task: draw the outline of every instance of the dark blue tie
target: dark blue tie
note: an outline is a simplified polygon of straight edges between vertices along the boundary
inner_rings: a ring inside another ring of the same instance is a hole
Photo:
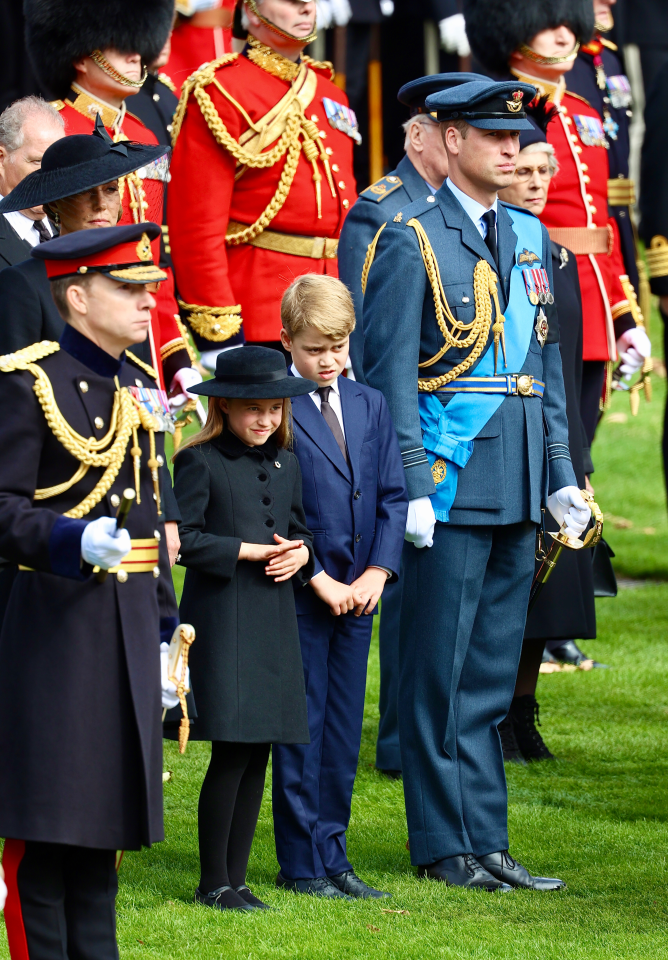
[[[485,243],[489,250],[493,260],[496,266],[497,274],[499,273],[499,267],[498,252],[496,230],[496,212],[492,209],[484,213],[481,218],[487,227],[487,231],[485,239]]]

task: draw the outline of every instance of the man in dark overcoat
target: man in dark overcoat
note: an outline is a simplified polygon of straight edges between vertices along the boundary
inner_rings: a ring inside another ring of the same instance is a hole
[[[0,836],[6,837],[3,860],[9,890],[6,917],[11,956],[49,959],[67,956],[109,960],[118,956],[115,938],[116,849],[136,849],[163,839],[162,790],[160,639],[168,639],[178,621],[160,510],[159,466],[163,461],[166,399],[143,364],[137,364],[128,348],[146,337],[154,300],[145,285],[165,278],[152,261],[150,241],[160,234],[157,224],[141,224],[80,232],[39,245],[33,253],[45,261],[55,300],[67,323],[60,342],[44,341],[0,358],[0,446],[0,556],[19,566],[0,633],[0,669],[4,691],[0,704]],[[114,516],[127,487],[137,494],[124,529],[118,529]]]

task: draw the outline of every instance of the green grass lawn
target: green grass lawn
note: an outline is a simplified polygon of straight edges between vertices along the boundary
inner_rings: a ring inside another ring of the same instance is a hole
[[[612,669],[541,676],[538,692],[544,735],[558,762],[508,769],[511,851],[535,872],[565,878],[569,889],[556,895],[518,892],[503,896],[464,891],[417,880],[405,848],[406,834],[401,783],[385,781],[373,768],[378,712],[378,652],[375,640],[370,661],[363,740],[349,833],[349,854],[361,877],[392,893],[392,901],[329,903],[275,891],[276,866],[268,782],[249,869],[249,884],[276,909],[270,913],[222,915],[191,904],[198,877],[196,809],[198,793],[208,760],[208,745],[193,743],[183,758],[167,743],[164,766],[174,774],[165,789],[167,840],[148,851],[126,855],[121,868],[117,919],[122,958],[306,958],[455,958],[459,960],[557,960],[668,957],[668,906],[666,858],[668,847],[668,532],[658,440],[666,381],[655,380],[655,402],[642,406],[637,420],[615,417],[602,425],[594,449],[596,494],[604,512],[614,517],[605,534],[618,555],[615,562],[621,576],[647,582],[622,590],[616,600],[598,600],[599,638],[585,645],[587,651]],[[611,413],[628,413],[628,399],[616,394]],[[9,956],[3,937],[0,958]]]

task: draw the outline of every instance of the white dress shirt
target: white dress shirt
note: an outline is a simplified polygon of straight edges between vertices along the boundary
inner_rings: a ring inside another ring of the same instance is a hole
[[[33,220],[27,217],[19,211],[14,211],[4,214],[4,216],[21,239],[29,243],[32,248],[40,242],[40,238],[39,234],[35,228]],[[46,216],[42,221],[53,237],[53,231],[50,222]]]
[[[339,422],[345,440],[345,429],[343,421],[343,417],[338,377],[330,386],[329,403]],[[321,398],[317,390],[310,393],[310,396],[320,412],[321,409]],[[302,378],[300,374],[293,363],[290,368],[293,375],[298,378]]]
[[[487,234],[487,224],[480,218],[489,210],[493,210],[497,216],[498,196],[490,207],[485,207],[477,201],[466,194],[462,191],[448,178],[446,182],[449,188],[460,203],[474,224],[484,240]]]

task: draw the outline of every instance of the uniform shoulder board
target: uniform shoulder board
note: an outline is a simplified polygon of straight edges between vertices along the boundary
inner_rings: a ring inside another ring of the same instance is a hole
[[[176,94],[176,87],[173,81],[166,73],[160,72],[158,75],[158,81],[170,89],[172,93]]]
[[[329,61],[318,61],[306,55],[302,55],[301,60],[307,64],[308,66],[316,71],[325,73],[331,81],[334,81],[335,75],[335,71],[333,63]]]
[[[617,44],[605,38],[599,37],[600,41],[603,46],[608,49],[614,52],[617,52],[619,48]]]
[[[55,110],[60,111],[64,109],[65,105],[64,100],[55,100],[50,102],[50,104]]]
[[[378,203],[388,196],[402,185],[402,181],[400,177],[394,175],[390,175],[382,178],[364,190],[360,195],[366,199]]]
[[[158,373],[153,367],[141,360],[130,351],[126,349],[126,358],[148,376],[155,381],[158,382]]]
[[[38,361],[60,350],[59,342],[44,340],[6,355],[0,356],[0,372],[9,372],[27,369],[29,365]]]

